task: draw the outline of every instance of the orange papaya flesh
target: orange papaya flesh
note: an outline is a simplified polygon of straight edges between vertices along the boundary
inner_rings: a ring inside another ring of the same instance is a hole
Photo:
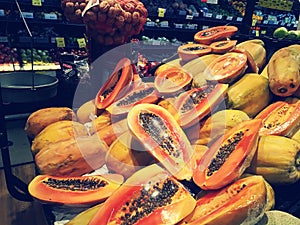
[[[225,39],[230,37],[234,35],[238,30],[238,28],[234,26],[228,26],[224,25],[226,26],[217,26],[202,30],[198,32],[194,35],[194,40],[196,43],[207,44],[209,45],[210,44],[215,41]]]
[[[195,165],[192,159],[193,149],[189,141],[184,132],[170,112],[169,112],[164,108],[158,105],[144,103],[134,106],[129,112],[127,118],[129,129],[134,136],[144,145],[146,150],[155,158],[172,174],[179,180],[190,180],[192,176],[192,172]]]
[[[102,87],[101,87],[96,96],[95,99],[96,115],[98,115],[100,111],[106,108],[114,102],[114,101],[118,96],[121,91],[125,92],[123,88],[128,88],[129,84],[133,79],[133,73],[132,69],[131,62],[128,58],[122,58],[117,64],[114,70]]]
[[[141,82],[133,89],[132,89],[126,94],[121,98],[116,101],[109,106],[106,110],[111,113],[112,116],[119,116],[127,114],[132,107],[137,104],[144,103],[155,103],[159,98],[158,92],[153,83],[147,83]]]
[[[211,62],[205,70],[204,73],[208,76],[208,80],[214,81],[222,83],[230,83],[237,79],[246,69],[247,67],[247,57],[246,55],[242,53],[232,52],[228,52]]]
[[[231,50],[236,46],[237,40],[225,40],[223,41],[218,41],[212,42],[209,46],[211,47],[212,51],[212,53],[225,53]]]
[[[204,154],[194,171],[193,178],[194,182],[201,188],[205,190],[213,190],[221,188],[227,185],[240,177],[247,167],[248,168],[253,157],[256,151],[260,128],[262,123],[262,119],[254,119],[243,122],[229,130],[224,136],[216,140]]]
[[[180,224],[197,225],[201,224],[220,225],[218,224],[227,225],[254,224],[256,224],[262,217],[265,211],[267,202],[267,191],[265,182],[262,176],[251,176],[237,180],[233,183],[226,186],[225,187],[215,191],[208,191],[205,195],[200,197],[197,201],[197,204],[193,212],[185,218]]]
[[[191,126],[197,123],[211,112],[215,106],[221,102],[225,97],[228,88],[228,84],[216,83],[218,84],[212,84],[208,85],[198,88],[194,88],[188,91],[181,94],[177,99],[175,103],[175,108],[177,109],[179,117],[178,122],[182,128],[186,128]]]
[[[183,90],[189,84],[190,84],[193,78],[191,74],[181,68],[177,67],[174,67],[157,73],[156,78],[155,76],[154,84],[159,93],[164,95],[173,94]]]
[[[196,204],[196,200],[191,195],[185,187],[161,167],[155,164],[153,164],[138,171],[128,178],[119,189],[112,194],[110,198],[105,201],[104,204],[90,221],[89,225],[133,224],[139,225],[146,224],[175,224],[192,212]]]
[[[80,176],[64,177],[45,175],[38,175],[29,183],[28,188],[30,194],[36,199],[44,203],[50,204],[71,205],[90,205],[95,204],[101,202],[105,200],[120,186],[123,181],[123,176],[115,174],[106,175]]]
[[[292,103],[282,101],[278,101],[273,103],[268,106],[255,117],[263,119],[263,123],[261,128],[259,132],[261,136],[262,135],[281,135],[290,137],[299,129],[300,125],[300,102]]]
[[[242,53],[246,55],[247,59],[247,67],[248,65],[246,72],[247,73],[257,73],[259,72],[259,68],[255,61],[253,57],[248,50],[244,49],[236,49],[236,48],[231,51],[233,52]]]
[[[207,45],[196,43],[186,43],[188,44],[183,44],[180,46],[179,46],[177,51],[178,53],[179,58],[183,61],[189,61],[196,58],[209,53],[212,51],[211,47]]]

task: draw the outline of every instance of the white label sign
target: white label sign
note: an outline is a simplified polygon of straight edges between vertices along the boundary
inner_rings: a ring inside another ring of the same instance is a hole
[[[0,9],[0,16],[5,16],[5,11],[2,9]]]
[[[30,19],[34,18],[33,12],[22,12],[23,17],[25,18],[29,18]]]
[[[212,17],[212,13],[205,13],[204,16],[210,18]]]
[[[57,15],[53,13],[45,13],[44,16],[45,19],[48,20],[57,20]]]

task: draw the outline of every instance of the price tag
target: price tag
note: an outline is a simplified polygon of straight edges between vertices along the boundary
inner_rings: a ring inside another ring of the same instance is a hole
[[[35,6],[42,6],[42,0],[32,0],[32,5]]]
[[[252,22],[252,26],[255,26],[257,21],[258,20],[253,19]]]
[[[212,13],[205,13],[204,16],[210,18],[212,17]]]
[[[237,17],[236,21],[240,22],[244,19],[242,17]]]
[[[223,16],[221,15],[216,15],[216,19],[222,19]]]
[[[0,36],[0,42],[8,42],[8,40],[7,36]]]
[[[210,27],[208,26],[204,26],[206,25],[202,26],[202,29],[208,29]]]
[[[0,16],[5,16],[5,11],[2,9],[0,9]]]
[[[199,13],[198,12],[194,12],[192,13],[193,17],[199,17]]]
[[[45,13],[44,15],[44,19],[49,20],[57,20],[57,15],[54,13]]]
[[[218,0],[207,0],[206,3],[211,4],[218,4]]]
[[[85,48],[86,47],[86,43],[84,38],[78,38],[77,41],[80,49],[81,48]]]
[[[22,12],[22,14],[24,18],[33,19],[34,17],[33,12]]]
[[[255,36],[258,37],[259,37],[259,30],[256,30],[255,32]]]
[[[228,16],[227,15],[226,20],[231,21],[232,21],[233,17],[232,16]]]
[[[158,8],[158,17],[164,17],[166,10],[167,9],[162,8]]]
[[[56,41],[57,47],[62,48],[66,47],[65,46],[65,39],[62,37],[56,37]]]
[[[193,18],[193,16],[191,15],[186,15],[186,19],[188,20],[192,20]]]
[[[150,27],[154,27],[155,25],[156,24],[152,21],[148,21],[147,23],[146,21],[146,26]]]

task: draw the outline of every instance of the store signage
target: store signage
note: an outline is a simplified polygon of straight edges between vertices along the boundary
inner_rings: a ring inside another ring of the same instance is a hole
[[[228,16],[227,15],[226,20],[231,21],[233,20],[233,17],[232,16]]]
[[[189,20],[193,20],[193,16],[191,15],[186,15],[186,19]]]
[[[204,17],[212,18],[210,17],[212,17],[212,13],[204,13]]]
[[[158,8],[158,17],[164,17],[166,10],[165,8]]]
[[[216,19],[222,19],[224,17],[221,15],[216,15]]]
[[[147,21],[146,24],[146,26],[150,27],[154,27],[155,26],[155,22],[151,21]]]
[[[42,6],[42,0],[32,0],[32,5],[35,6]]]
[[[242,17],[237,17],[236,21],[240,22],[244,19]]]
[[[34,17],[34,16],[33,12],[22,12],[22,14],[24,18],[33,19]]]
[[[45,13],[44,15],[44,19],[49,20],[57,20],[58,19],[56,14],[54,13]]]
[[[0,16],[5,16],[5,11],[2,9],[0,9]]]
[[[8,40],[7,36],[0,36],[0,42],[8,42]]]
[[[204,2],[210,4],[218,4],[218,0],[201,0],[201,2]]]
[[[65,41],[64,37],[56,37],[56,41],[57,47],[62,48],[66,47],[65,46]]]
[[[85,38],[78,38],[77,41],[79,48],[85,48],[86,47],[86,43]]]

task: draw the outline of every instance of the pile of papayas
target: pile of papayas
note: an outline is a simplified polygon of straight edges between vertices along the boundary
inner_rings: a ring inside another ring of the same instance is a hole
[[[25,131],[32,140],[32,151],[39,174],[29,183],[29,192],[35,198],[47,204],[83,205],[92,207],[75,217],[67,225],[132,224],[237,224],[256,224],[266,212],[274,209],[275,199],[273,185],[289,185],[298,182],[300,177],[300,76],[300,45],[293,45],[277,50],[267,62],[264,42],[258,39],[241,42],[232,39],[238,28],[231,26],[219,26],[203,30],[195,34],[193,42],[178,47],[178,59],[159,65],[150,79],[141,79],[131,59],[125,58],[116,63],[115,69],[95,96],[76,110],[61,107],[40,109],[32,113],[26,123]]]

